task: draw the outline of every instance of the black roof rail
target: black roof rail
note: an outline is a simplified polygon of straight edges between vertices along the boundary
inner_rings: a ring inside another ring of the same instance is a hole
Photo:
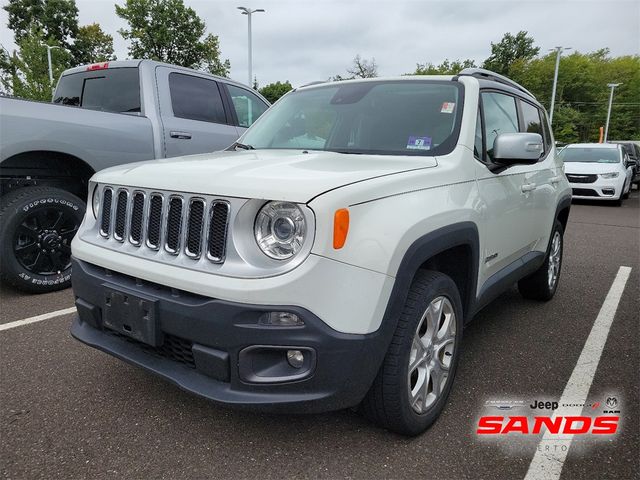
[[[523,92],[535,99],[535,97],[532,93],[522,86],[516,82],[504,76],[491,71],[486,69],[478,68],[465,68],[457,75],[464,76],[472,76],[478,78],[482,78],[504,84],[514,88]]]

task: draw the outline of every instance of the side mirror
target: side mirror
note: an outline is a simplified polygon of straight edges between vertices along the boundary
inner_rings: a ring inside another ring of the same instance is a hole
[[[537,163],[541,156],[543,151],[543,140],[541,135],[536,133],[504,133],[499,135],[494,139],[493,152],[493,162],[501,167],[506,167],[521,164],[529,165]]]

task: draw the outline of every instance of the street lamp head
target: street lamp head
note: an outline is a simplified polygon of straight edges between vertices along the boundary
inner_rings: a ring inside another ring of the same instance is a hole
[[[244,14],[247,15],[249,11],[249,9],[245,7],[237,7],[237,9],[241,10],[243,15]]]
[[[253,13],[264,12],[266,11],[264,9],[260,9],[252,10],[250,8],[244,7],[237,7],[237,9],[241,10],[243,15],[249,15]]]
[[[606,85],[610,88],[614,88],[623,84],[624,83],[610,83]]]

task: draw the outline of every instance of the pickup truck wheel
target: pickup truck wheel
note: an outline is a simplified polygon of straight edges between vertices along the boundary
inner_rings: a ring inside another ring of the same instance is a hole
[[[556,221],[552,233],[550,242],[545,260],[542,266],[531,275],[522,279],[518,283],[518,288],[522,296],[529,299],[547,301],[553,298],[558,285],[561,271],[563,250],[563,228],[560,222]]]
[[[388,351],[376,378],[362,405],[362,410],[369,419],[383,427],[404,435],[417,435],[426,430],[439,416],[447,400],[456,370],[463,328],[461,299],[457,287],[451,278],[439,272],[431,271],[419,271],[414,279]]]
[[[21,290],[34,293],[44,293],[67,288],[71,280],[71,241],[80,226],[86,206],[84,202],[75,196],[63,190],[50,187],[26,187],[11,192],[4,197],[0,206],[0,253],[2,260],[2,268],[0,278],[5,282]]]

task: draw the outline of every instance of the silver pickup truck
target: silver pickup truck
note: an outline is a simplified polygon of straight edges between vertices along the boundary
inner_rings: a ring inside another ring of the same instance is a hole
[[[52,103],[36,102],[0,96],[0,278],[4,282],[26,291],[45,292],[69,287],[71,274],[70,243],[83,218],[88,181],[95,172],[114,165],[145,160],[209,152],[228,148],[269,107],[269,103],[255,91],[231,80],[184,68],[147,60],[126,60],[88,65],[65,71],[59,80]]]

